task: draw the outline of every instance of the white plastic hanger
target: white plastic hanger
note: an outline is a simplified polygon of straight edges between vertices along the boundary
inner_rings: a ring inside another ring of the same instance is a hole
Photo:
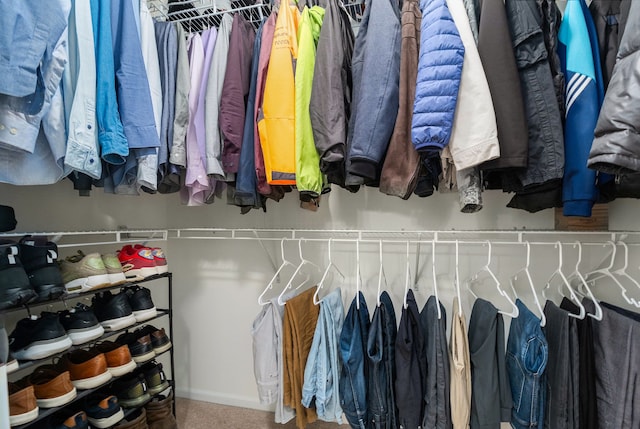
[[[590,298],[594,304],[595,308],[595,314],[587,313],[588,316],[593,318],[598,321],[602,320],[603,313],[600,304],[594,296],[586,281],[582,275],[579,269],[580,264],[582,260],[582,246],[578,240],[573,246],[578,248],[578,257],[575,268],[574,272],[568,278],[576,277],[580,280],[581,286],[587,292],[586,296]]]
[[[377,295],[377,306],[379,307],[381,304],[380,300],[382,281],[384,279],[385,288],[388,288],[388,284],[386,276],[384,269],[383,258],[383,244],[381,239],[379,242],[379,262],[380,264],[378,280]]]
[[[517,318],[519,315],[519,309],[513,300],[501,287],[501,283],[493,272],[490,267],[492,255],[492,245],[490,241],[485,241],[489,249],[487,262],[467,283],[467,288],[472,295],[477,299],[478,298],[471,288],[471,284],[476,281],[481,273],[486,272],[494,283],[497,291],[502,296],[508,301],[512,308],[510,312],[499,310],[499,313],[512,318]]]
[[[543,309],[540,302],[529,270],[530,264],[530,243],[527,241],[525,244],[527,249],[526,258],[526,262],[525,266],[518,271],[510,280],[510,285],[515,297],[518,298],[518,296],[515,287],[515,280],[516,282],[520,273],[524,273],[532,293],[535,303],[540,315],[541,319],[540,326],[543,327],[546,325],[546,317]]]
[[[299,239],[298,242],[299,256],[301,261],[295,270],[290,279],[279,295],[278,298],[278,304],[282,305],[286,304],[282,299],[284,295],[293,285],[293,281],[305,265],[310,265],[314,267],[319,271],[322,271],[320,267],[316,264],[304,258],[302,251],[302,239]],[[307,283],[310,278],[309,274],[306,279],[301,283],[294,289],[298,289]]]
[[[624,265],[619,269],[612,272],[614,274],[625,278],[634,284],[638,288],[640,289],[640,283],[634,278],[627,273],[628,261],[628,256],[629,250],[627,244],[620,240],[617,244],[623,246],[624,250]],[[626,289],[623,294],[623,297],[628,301],[630,300],[635,307],[640,307],[640,303],[634,299],[626,296]]]
[[[258,304],[262,306],[268,304],[268,301],[263,301],[264,296],[268,291],[272,289],[273,285],[278,278],[281,272],[284,268],[288,266],[295,267],[295,264],[287,260],[284,249],[284,243],[287,238],[283,238],[280,245],[281,249],[281,253],[282,263],[276,271],[274,275],[258,298]]]
[[[559,292],[561,292],[564,285],[570,293],[570,299],[574,301],[578,306],[580,310],[578,315],[569,312],[569,316],[580,319],[584,319],[586,313],[585,309],[570,283],[562,271],[563,261],[563,253],[562,242],[556,242],[554,247],[558,249],[559,256],[558,260],[559,262],[558,267],[551,275],[547,281],[545,286],[542,291],[543,298],[548,299],[546,293],[550,288],[551,282],[556,276],[560,276],[562,282],[559,286]]]
[[[361,278],[360,255],[360,242],[359,238],[356,242],[356,264],[357,268],[356,283],[356,307],[359,311],[360,307],[359,293],[361,289],[362,278]]]
[[[333,267],[334,270],[341,278],[343,281],[345,279],[345,275],[341,272],[337,265],[333,261],[331,251],[331,246],[332,240],[330,237],[328,244],[328,264],[324,271],[320,281],[316,290],[313,297],[313,301],[316,306],[322,301],[318,299],[318,295],[320,290],[322,289],[330,271]]]
[[[461,296],[460,290],[459,269],[459,243],[457,239],[455,242],[455,284],[458,301],[458,310],[460,315],[463,315]],[[438,308],[440,307],[440,303],[437,301]]]
[[[627,303],[636,306],[636,301],[628,297],[626,289],[620,282],[613,274],[611,270],[615,263],[615,259],[617,251],[617,245],[612,241],[608,241],[607,244],[612,246],[611,260],[609,266],[589,272],[584,276],[587,282],[591,283],[606,277],[612,280],[620,289],[623,297]]]
[[[437,305],[438,317],[439,321],[442,318],[440,302],[438,294],[437,280],[436,269],[436,251],[435,240],[432,240],[432,271],[433,281],[434,295],[436,299]]]
[[[410,269],[410,244],[408,240],[406,243],[406,272],[405,283],[404,294],[403,305],[406,310],[408,307],[407,301],[407,297],[410,285],[411,278]]]

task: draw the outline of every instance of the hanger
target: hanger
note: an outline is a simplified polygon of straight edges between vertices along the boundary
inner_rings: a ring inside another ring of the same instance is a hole
[[[530,287],[531,291],[533,295],[536,306],[539,311],[541,319],[540,326],[543,327],[546,325],[546,317],[545,315],[537,294],[535,288],[529,269],[530,263],[530,244],[527,240],[525,243],[527,249],[526,256],[526,262],[525,266],[518,271],[510,280],[510,285],[515,297],[518,298],[518,296],[515,287],[515,280],[516,282],[520,273],[524,273]]]
[[[381,304],[380,299],[382,281],[384,278],[385,288],[388,288],[388,284],[386,276],[384,269],[383,258],[383,244],[381,239],[379,242],[379,262],[380,264],[378,280],[377,297],[377,306],[379,307]],[[405,300],[406,303],[406,297]]]
[[[476,281],[482,272],[486,272],[494,283],[497,291],[502,296],[508,301],[512,309],[510,313],[502,310],[498,310],[499,313],[516,319],[519,315],[519,310],[517,306],[510,296],[501,287],[501,283],[493,272],[490,267],[492,255],[492,245],[490,241],[485,241],[489,249],[487,262],[467,283],[467,288],[472,295],[477,299],[478,298],[471,288],[471,284]]]
[[[459,280],[459,243],[457,239],[455,242],[455,282],[456,290],[458,301],[458,306],[459,314],[463,314],[462,308],[461,299]],[[438,301],[437,305],[440,306],[440,304]]]
[[[299,255],[301,262],[296,268],[294,272],[289,280],[286,285],[281,292],[278,297],[278,305],[284,305],[285,303],[282,299],[287,290],[288,290],[292,287],[293,281],[297,275],[302,269],[306,265],[310,265],[314,267],[319,271],[322,271],[320,267],[316,264],[309,260],[305,259],[302,253],[302,239],[298,239],[298,243]],[[294,289],[298,289],[307,283],[310,278],[310,275],[307,275],[306,279],[299,285]]]
[[[324,271],[320,281],[316,290],[313,297],[313,301],[316,306],[322,301],[318,299],[318,294],[320,290],[324,287],[324,283],[332,267],[344,281],[345,276],[340,270],[334,263],[331,254],[331,246],[332,240],[330,237],[328,244],[328,264]]]
[[[636,306],[636,302],[629,297],[628,297],[626,289],[620,282],[613,274],[611,270],[615,263],[615,259],[617,251],[617,246],[613,241],[609,241],[605,244],[612,246],[611,258],[609,266],[589,272],[584,276],[587,282],[594,282],[602,278],[607,277],[614,281],[614,282],[620,289],[623,297],[627,303]],[[597,275],[593,278],[590,278],[594,275]],[[623,273],[627,273],[623,269]]]
[[[258,298],[258,304],[262,306],[268,304],[268,301],[263,301],[264,296],[268,290],[272,289],[273,285],[278,278],[281,272],[284,268],[288,266],[295,267],[293,263],[287,260],[284,249],[284,243],[287,238],[283,238],[280,243],[282,263],[276,271],[274,275]]]
[[[546,297],[546,293],[550,288],[551,282],[556,276],[560,276],[562,282],[558,289],[562,296],[562,286],[566,286],[570,293],[570,297],[578,306],[580,310],[579,314],[569,313],[569,316],[580,319],[585,319],[586,311],[585,309],[570,283],[562,271],[563,261],[563,256],[562,243],[558,240],[553,247],[558,249],[559,256],[558,260],[559,262],[558,267],[551,275],[547,281],[545,286],[542,291],[542,294],[545,299],[550,299]]]
[[[437,303],[438,319],[439,321],[442,317],[441,309],[438,293],[437,281],[436,270],[436,251],[435,240],[432,240],[432,272],[433,282],[434,294]]]
[[[628,261],[628,247],[626,243],[622,241],[618,241],[617,244],[623,246],[624,250],[624,265],[619,269],[612,272],[614,274],[625,278],[632,282],[636,287],[640,289],[640,283],[635,279],[627,273]],[[640,307],[640,302],[636,301],[634,298],[630,298],[626,296],[626,290],[623,291],[623,296],[627,302],[631,301],[635,307]]]
[[[595,308],[595,314],[587,313],[588,316],[593,318],[601,322],[603,314],[602,309],[599,303],[594,296],[586,281],[579,270],[579,266],[581,262],[582,258],[582,247],[581,242],[577,241],[573,246],[578,248],[578,257],[575,268],[574,272],[568,278],[577,277],[580,281],[581,287],[585,289],[587,292],[586,296],[588,296],[594,304]]]
[[[406,243],[406,270],[405,283],[404,294],[403,305],[406,310],[408,307],[407,301],[407,297],[409,289],[411,277],[410,268],[410,244],[408,240]]]

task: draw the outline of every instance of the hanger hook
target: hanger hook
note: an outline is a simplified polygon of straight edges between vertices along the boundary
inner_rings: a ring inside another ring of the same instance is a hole
[[[299,255],[301,261],[304,261],[304,258],[302,252],[302,239],[298,239],[298,243]]]
[[[628,248],[627,244],[623,241],[620,241],[617,243],[624,247],[624,265],[622,269],[625,272],[628,266]]]
[[[558,271],[561,272],[562,272],[563,262],[563,254],[562,243],[559,241],[558,240],[555,244],[555,246],[558,250],[559,254],[559,262]]]
[[[582,260],[582,246],[580,241],[576,241],[575,244],[578,250],[578,256],[575,269],[576,272],[579,272],[579,267]]]
[[[487,240],[486,243],[488,246],[488,260],[486,266],[487,267],[489,267],[491,265],[492,253],[492,246],[491,241]]]
[[[455,283],[458,301],[458,308],[459,314],[462,314],[462,309],[460,289],[459,265],[459,242],[457,239],[455,242]],[[437,305],[440,306],[440,304],[438,301]]]
[[[612,246],[612,251],[610,263],[609,267],[606,269],[610,270],[613,268],[617,251],[617,247],[613,241],[606,242]]]
[[[526,264],[525,268],[528,270],[530,266],[530,259],[531,247],[529,241],[526,241]]]

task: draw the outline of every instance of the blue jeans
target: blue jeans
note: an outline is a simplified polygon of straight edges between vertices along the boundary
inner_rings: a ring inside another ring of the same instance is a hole
[[[352,302],[345,319],[340,337],[340,350],[342,361],[342,375],[340,379],[339,388],[342,408],[350,426],[355,429],[367,429],[367,395],[366,382],[367,378],[365,361],[366,343],[370,324],[367,306],[363,295],[360,291],[358,296]],[[356,308],[358,298],[360,309]]]
[[[519,309],[519,317],[512,320],[507,345],[506,364],[510,382],[513,401],[511,424],[514,429],[539,428],[544,426],[545,399],[546,387],[545,371],[548,359],[548,344],[540,325],[540,319],[534,314],[519,299],[515,302]]]

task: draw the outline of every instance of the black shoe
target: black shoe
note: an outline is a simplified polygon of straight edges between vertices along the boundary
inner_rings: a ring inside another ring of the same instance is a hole
[[[150,337],[153,349],[156,354],[160,354],[166,351],[172,347],[172,344],[169,338],[166,334],[164,328],[160,329],[157,328],[152,325],[146,325],[141,328],[135,331],[136,335],[140,336],[148,334]]]
[[[60,269],[56,261],[58,256],[57,245],[49,241],[46,236],[25,236],[19,242],[22,263],[27,274],[31,285],[38,295],[38,301],[43,301],[56,299],[61,296],[66,292]]]
[[[140,371],[144,377],[148,391],[151,396],[155,396],[165,390],[169,387],[169,383],[167,380],[163,370],[162,364],[155,361],[151,361],[141,366]]]
[[[150,291],[146,288],[138,286],[132,286],[124,289],[129,299],[129,302],[133,311],[134,316],[137,322],[142,322],[156,317],[157,311],[155,306],[152,300]]]
[[[26,304],[34,300],[37,296],[29,281],[29,279],[21,262],[20,255],[20,246],[15,242],[8,240],[0,240],[0,310],[21,305]]]
[[[95,294],[92,301],[92,308],[96,316],[106,331],[113,331],[120,330],[135,324],[136,320],[129,302],[128,297],[125,290],[115,295],[109,291]]]
[[[104,334],[104,329],[93,312],[91,308],[79,302],[75,307],[70,310],[65,310],[59,313],[59,319],[72,341],[73,345],[79,345],[96,339]]]
[[[19,320],[14,330],[9,337],[9,345],[12,352],[16,359],[21,360],[31,360],[42,359],[63,351],[71,347],[72,343],[58,319],[58,314],[49,312],[43,312],[39,318],[27,318]]]
[[[122,334],[116,339],[116,343],[122,345],[127,345],[130,351],[133,360],[137,363],[144,363],[154,358],[155,354],[149,334],[142,334],[137,331],[135,332],[130,332]]]
[[[98,394],[94,394],[85,400],[85,410],[92,427],[99,428],[108,428],[114,425],[124,418],[124,414],[117,397],[112,395],[108,396]]]
[[[116,395],[121,406],[127,408],[133,408],[140,407],[151,399],[144,381],[144,377],[136,372],[124,376],[117,380],[112,385],[112,390]]]

